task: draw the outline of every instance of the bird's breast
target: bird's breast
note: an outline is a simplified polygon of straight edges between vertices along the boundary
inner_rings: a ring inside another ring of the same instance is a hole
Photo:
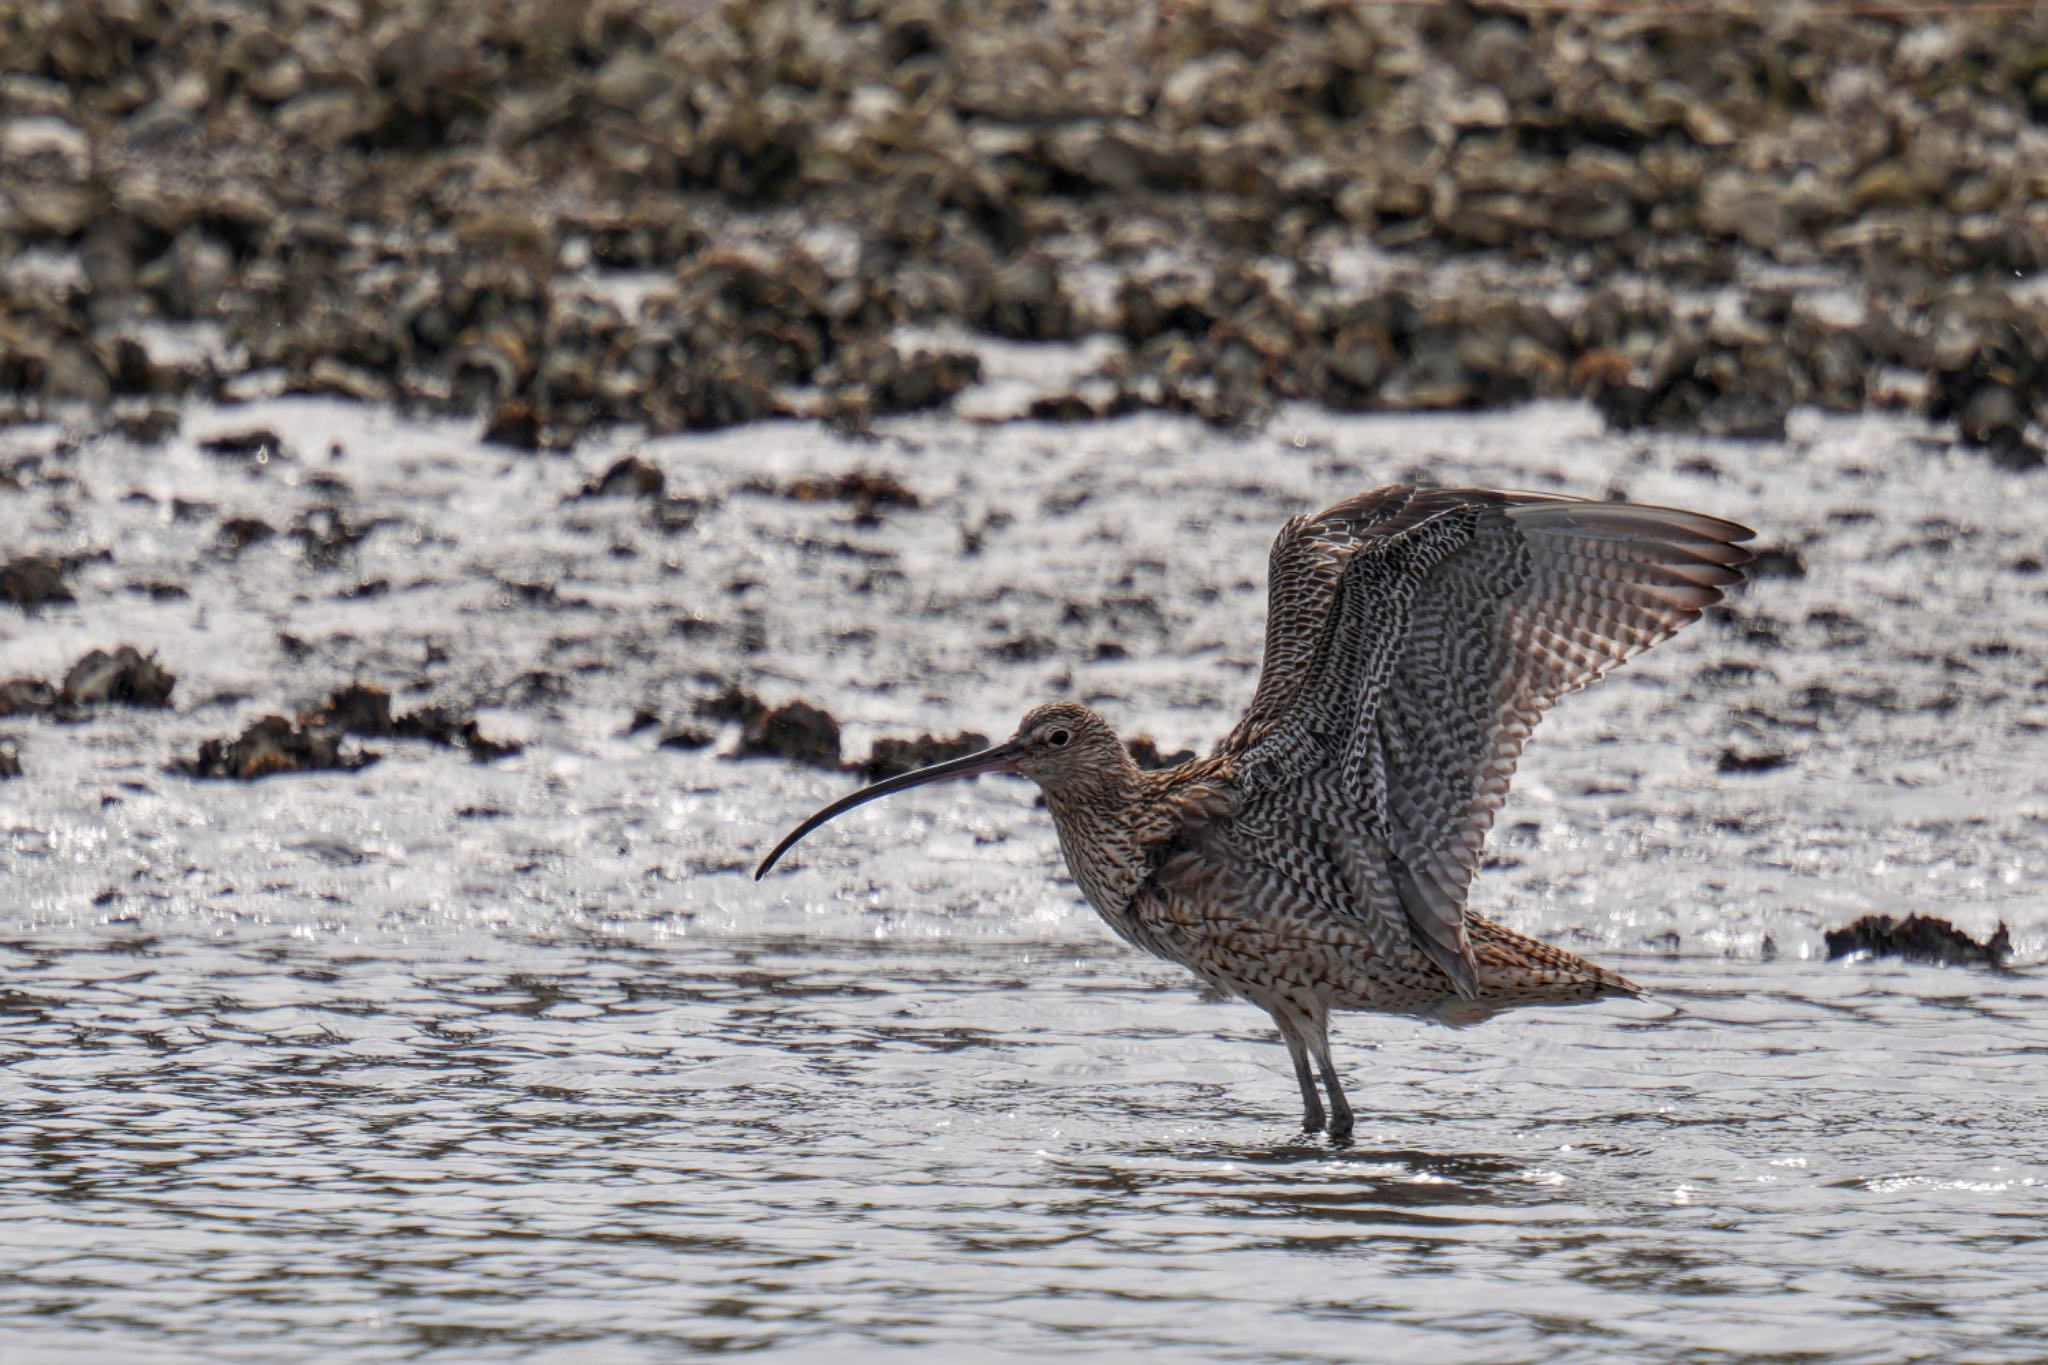
[[[1090,904],[1106,918],[1112,919],[1126,910],[1142,878],[1142,872],[1117,849],[1096,844],[1063,827],[1059,830],[1061,847],[1069,872]]]

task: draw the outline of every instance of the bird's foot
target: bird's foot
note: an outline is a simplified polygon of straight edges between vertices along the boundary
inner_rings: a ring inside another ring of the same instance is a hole
[[[1304,1069],[1300,1074],[1303,1107],[1302,1130],[1306,1136],[1323,1132],[1326,1122],[1326,1113],[1321,1096]]]

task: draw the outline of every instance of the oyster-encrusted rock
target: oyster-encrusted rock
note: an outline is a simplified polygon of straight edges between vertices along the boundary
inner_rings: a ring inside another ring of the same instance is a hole
[[[975,376],[961,355],[904,341],[906,323],[1034,341],[1120,335],[1129,348],[1051,408],[1071,417],[1156,406],[1242,423],[1293,397],[1355,408],[1429,408],[1587,395],[1617,422],[1770,435],[1790,405],[1915,404],[2003,458],[2040,442],[2044,313],[2030,280],[2048,265],[2048,11],[1969,6],[1934,19],[1816,9],[1523,12],[1440,6],[1198,6],[1173,24],[1112,0],[982,5],[969,25],[936,0],[700,6],[629,0],[597,7],[341,6],[290,23],[260,0],[139,7],[28,0],[5,28],[10,67],[0,86],[0,414],[36,421],[81,404],[285,390],[472,413],[494,439],[536,451],[570,446],[595,423],[628,422],[667,432],[797,413],[858,424],[944,400]],[[219,327],[198,353],[159,346],[165,321]]]

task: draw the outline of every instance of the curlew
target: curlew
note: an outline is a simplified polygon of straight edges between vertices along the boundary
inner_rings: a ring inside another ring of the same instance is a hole
[[[1742,578],[1751,530],[1723,519],[1671,508],[1484,490],[1386,487],[1285,523],[1270,551],[1267,638],[1251,706],[1210,754],[1161,771],[1140,770],[1108,724],[1083,705],[1057,701],[1028,711],[1012,737],[988,749],[873,784],[827,805],[797,826],[760,863],[757,879],[815,827],[860,804],[913,786],[995,772],[1023,774],[1042,789],[1070,875],[1116,935],[1267,1011],[1286,1045],[1300,1089],[1304,1130],[1348,1138],[1354,1117],[1329,1051],[1328,1022],[1336,1010],[1396,1012],[1463,1026],[1515,1006],[1577,1003],[1640,992],[1624,977],[1467,911],[1467,892],[1524,743],[1552,703],[1690,623]]]

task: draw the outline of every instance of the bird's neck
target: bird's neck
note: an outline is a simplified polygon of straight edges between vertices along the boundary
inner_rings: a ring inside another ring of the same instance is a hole
[[[1090,774],[1085,783],[1068,785],[1045,793],[1068,869],[1090,902],[1105,915],[1119,915],[1150,871],[1137,830],[1143,802],[1138,769],[1132,766]]]

